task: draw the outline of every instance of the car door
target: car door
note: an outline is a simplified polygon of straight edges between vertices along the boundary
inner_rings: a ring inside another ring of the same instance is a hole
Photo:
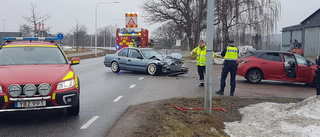
[[[293,54],[283,54],[283,65],[285,69],[285,74],[284,72],[283,79],[286,81],[296,81],[297,67],[296,59],[295,58]]]
[[[127,63],[126,65],[127,61],[128,53],[128,49],[127,48],[123,48],[118,54],[118,56],[116,60],[118,61],[120,69],[122,70],[126,70],[127,68]]]
[[[146,64],[147,64],[145,60],[138,50],[136,49],[129,49],[129,51],[127,61],[127,70],[136,71],[140,71],[145,72],[146,70],[146,66],[147,68]]]
[[[261,60],[259,62],[262,70],[264,74],[264,78],[267,79],[282,79],[282,74],[284,73],[284,69],[281,56],[280,57],[280,53],[274,53],[270,52],[269,54],[268,52],[263,54],[260,57]]]
[[[297,54],[294,54],[295,58],[296,58],[297,66],[297,77],[296,75],[297,82],[301,82],[305,83],[309,81],[310,81],[311,75],[312,72],[310,71],[313,71],[311,67],[309,67],[306,59],[301,56]]]

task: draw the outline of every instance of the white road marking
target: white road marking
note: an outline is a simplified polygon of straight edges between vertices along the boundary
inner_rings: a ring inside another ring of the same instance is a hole
[[[143,80],[144,78],[145,77],[140,77],[139,80]]]
[[[88,122],[83,125],[80,129],[85,129],[90,126],[93,122],[99,118],[99,116],[95,116],[91,118]]]
[[[130,88],[133,88],[137,85],[135,84],[131,85],[130,84]]]
[[[119,96],[112,102],[116,102],[120,100],[123,96]]]

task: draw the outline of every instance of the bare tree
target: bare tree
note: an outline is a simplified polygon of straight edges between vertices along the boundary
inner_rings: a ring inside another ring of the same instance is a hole
[[[224,46],[229,41],[231,36],[234,37],[234,34],[230,35],[230,32],[238,34],[238,35],[250,33],[259,33],[263,35],[270,33],[276,29],[277,22],[279,18],[280,8],[280,2],[277,0],[216,0],[215,11],[215,20],[214,24],[216,27],[216,34],[220,40],[215,39],[215,41],[220,41]],[[153,22],[151,23],[172,21],[185,33],[189,42],[189,47],[195,47],[199,39],[200,34],[206,27],[207,4],[207,0],[152,0],[145,2],[142,7],[144,11],[148,13],[146,17],[148,21]]]
[[[28,27],[29,25],[29,29],[33,30],[34,34],[35,37],[37,33],[37,26],[40,21],[41,23],[45,21],[50,17],[49,13],[48,13],[44,15],[40,15],[40,14],[36,12],[37,5],[32,3],[31,1],[30,6],[31,14],[29,15],[22,15],[22,17],[28,22],[25,24],[21,26],[27,25]],[[48,32],[50,28],[48,26],[46,29],[47,33]]]
[[[177,39],[181,39],[180,40],[184,38],[184,33],[180,30],[177,27],[173,22],[168,22],[155,30],[152,35],[153,35],[153,39],[157,45],[156,45],[157,47],[168,48],[170,49],[175,43]]]
[[[215,25],[219,26],[216,33],[221,33],[222,39],[223,44],[226,45],[230,38],[237,39],[236,37],[238,37],[238,43],[245,42],[242,38],[242,41],[239,37],[245,37],[243,35],[255,33],[253,34],[268,35],[276,30],[277,21],[279,20],[280,6],[280,2],[277,0],[220,0],[216,0],[216,4],[215,15],[216,13]],[[234,33],[231,36],[230,33]]]
[[[171,21],[175,23],[178,28],[179,29],[183,30],[186,34],[187,39],[189,42],[189,48],[190,48],[194,47],[196,43],[199,39],[200,33],[206,26],[205,22],[206,18],[206,11],[207,1],[205,0],[152,0],[150,1],[145,3],[142,7],[144,11],[148,13],[147,18],[147,20],[153,23],[160,22],[164,22]]]
[[[76,46],[77,52],[79,47],[79,46],[83,46],[83,49],[86,44],[87,39],[88,35],[87,33],[88,31],[87,27],[83,24],[80,24],[77,20],[77,24],[73,27],[72,26],[71,32],[73,36],[74,42],[74,43]]]

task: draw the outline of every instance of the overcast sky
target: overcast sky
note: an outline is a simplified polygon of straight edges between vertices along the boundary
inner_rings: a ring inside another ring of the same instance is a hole
[[[44,14],[48,13],[52,16],[45,22],[45,26],[51,26],[51,33],[64,32],[70,32],[70,29],[75,25],[77,20],[88,27],[89,34],[94,33],[94,23],[95,7],[98,2],[107,2],[112,0],[1,0],[0,15],[0,31],[3,32],[3,18],[4,20],[4,28],[6,32],[15,32],[19,30],[19,25],[27,22],[22,17],[22,15],[30,15],[30,1],[37,5],[37,12],[40,14]],[[101,27],[113,24],[113,25],[117,24],[121,27],[124,27],[124,20],[117,20],[124,18],[126,12],[139,12],[139,27],[146,28],[153,31],[162,24],[159,23],[155,24],[150,24],[143,19],[143,12],[140,7],[145,0],[113,0],[121,3],[115,4],[103,4],[98,6],[98,28]],[[281,3],[281,17],[278,24],[278,31],[280,34],[281,28],[298,24],[313,13],[320,8],[319,4],[319,0],[279,0]]]

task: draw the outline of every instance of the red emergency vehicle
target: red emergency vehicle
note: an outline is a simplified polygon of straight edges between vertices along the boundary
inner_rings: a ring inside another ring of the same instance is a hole
[[[117,44],[117,50],[119,50],[123,48],[124,47],[129,47],[130,42],[133,40],[136,44],[139,47],[143,48],[148,47],[148,31],[147,29],[139,28],[118,28],[116,32]]]

